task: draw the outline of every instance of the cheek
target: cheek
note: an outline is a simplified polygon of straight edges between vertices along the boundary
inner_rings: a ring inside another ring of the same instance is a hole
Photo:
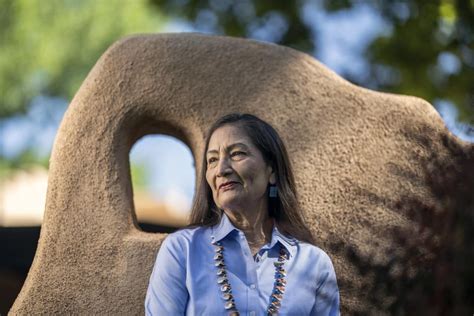
[[[250,169],[249,169],[245,176],[245,177],[248,181],[248,184],[253,186],[260,187],[266,187],[269,181],[269,177],[265,171],[266,170],[262,167],[254,167]]]
[[[208,172],[206,172],[206,181],[208,185],[212,188],[210,181],[210,178]]]
[[[252,183],[257,182],[259,181],[262,176],[262,169],[257,165],[251,164],[247,164],[240,168],[240,176],[248,181]]]
[[[208,170],[206,173],[206,181],[209,186],[210,187],[212,191],[214,191],[214,187],[212,181],[212,176],[210,172]]]

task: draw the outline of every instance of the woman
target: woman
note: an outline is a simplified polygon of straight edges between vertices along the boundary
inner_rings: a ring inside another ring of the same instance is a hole
[[[219,119],[211,128],[206,138],[205,153],[198,189],[191,215],[191,225],[168,236],[161,245],[150,280],[145,302],[146,315],[273,315],[339,315],[339,293],[334,270],[330,258],[315,245],[310,231],[304,223],[298,203],[293,175],[285,146],[275,130],[268,124],[255,116],[247,114],[230,114]]]

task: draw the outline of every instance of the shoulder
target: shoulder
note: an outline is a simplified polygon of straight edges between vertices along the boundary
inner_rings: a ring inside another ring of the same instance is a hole
[[[301,268],[306,271],[309,280],[315,280],[317,291],[322,291],[322,287],[327,292],[336,293],[338,290],[336,273],[332,261],[327,253],[317,246],[303,242],[298,242],[298,246],[299,248],[297,258],[301,264],[306,267]]]
[[[210,228],[206,227],[194,227],[190,228],[183,228],[176,231],[166,236],[162,243],[161,247],[174,248],[174,249],[178,248],[181,250],[188,248],[191,243],[200,242],[200,239],[202,239],[207,235]]]
[[[328,254],[323,250],[317,246],[309,243],[300,241],[296,241],[297,246],[300,253],[301,257],[309,259],[312,263],[322,268],[333,269],[333,265],[331,260]]]
[[[172,262],[183,269],[185,269],[188,264],[192,260],[205,250],[205,245],[210,245],[210,242],[205,243],[205,236],[210,235],[209,228],[203,227],[197,227],[193,228],[186,228],[180,229],[166,236],[166,237],[162,242],[158,250],[155,265],[160,264],[164,266],[169,266],[171,261]],[[210,239],[210,237],[206,239]]]

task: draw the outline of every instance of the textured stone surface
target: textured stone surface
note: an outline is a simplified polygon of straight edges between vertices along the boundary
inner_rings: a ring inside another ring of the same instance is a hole
[[[307,213],[307,220],[318,239],[318,243],[333,259],[341,287],[341,298],[344,312],[359,308],[361,291],[357,286],[358,275],[344,256],[327,246],[336,239],[366,252],[383,248],[389,241],[385,233],[391,227],[406,224],[405,216],[390,203],[406,195],[429,199],[429,193],[423,182],[420,161],[435,148],[423,146],[418,136],[422,134],[436,145],[440,141],[435,135],[448,133],[440,117],[428,103],[417,98],[379,93],[350,84],[309,56],[288,48],[249,40],[194,34],[162,34],[127,38],[116,43],[98,61],[74,98],[64,117],[53,148],[45,216],[37,253],[26,282],[10,314],[141,314],[149,275],[157,252],[164,235],[141,232],[137,230],[129,168],[129,150],[138,138],[151,133],[161,133],[175,136],[189,145],[200,167],[203,135],[213,121],[224,114],[236,111],[253,113],[272,124],[281,134],[288,147],[295,171],[301,202]],[[344,287],[352,281],[356,287]]]

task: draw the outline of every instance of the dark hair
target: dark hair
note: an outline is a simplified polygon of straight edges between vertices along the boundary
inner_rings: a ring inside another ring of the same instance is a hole
[[[233,113],[223,116],[213,124],[206,135],[204,153],[199,178],[198,186],[190,217],[190,226],[211,226],[216,224],[221,220],[222,212],[215,204],[213,199],[212,192],[206,180],[206,175],[207,163],[205,158],[211,136],[219,128],[225,125],[231,125],[238,126],[244,130],[252,142],[260,151],[266,163],[271,166],[276,175],[276,185],[278,189],[278,196],[275,198],[269,198],[269,216],[274,218],[278,227],[282,232],[299,240],[314,244],[314,239],[311,232],[304,222],[301,209],[298,202],[294,178],[289,158],[285,147],[281,139],[275,129],[269,124],[255,116],[250,114]]]

